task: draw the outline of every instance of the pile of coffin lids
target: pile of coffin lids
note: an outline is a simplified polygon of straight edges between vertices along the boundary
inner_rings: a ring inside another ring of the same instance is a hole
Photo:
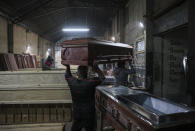
[[[18,54],[4,53],[0,53],[0,71],[17,71],[18,69],[33,68],[37,68],[38,66],[37,60],[35,55],[25,54]]]

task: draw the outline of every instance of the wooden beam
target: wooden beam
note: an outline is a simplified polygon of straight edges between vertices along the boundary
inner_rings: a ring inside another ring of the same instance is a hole
[[[8,32],[7,30],[8,42],[8,52],[10,53],[14,53],[13,50],[14,45],[13,40],[13,23],[12,22],[8,22],[7,28]]]
[[[26,12],[25,12],[21,15],[14,19],[14,23],[18,23],[23,21],[25,18],[27,16],[33,12],[46,5],[53,1],[54,0],[48,0],[43,2],[41,3],[43,4],[41,4]]]

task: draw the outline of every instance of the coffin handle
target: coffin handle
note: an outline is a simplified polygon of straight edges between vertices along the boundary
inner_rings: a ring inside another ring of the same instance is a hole
[[[68,48],[65,48],[63,52],[63,55],[64,57]],[[66,54],[69,55],[69,53]]]

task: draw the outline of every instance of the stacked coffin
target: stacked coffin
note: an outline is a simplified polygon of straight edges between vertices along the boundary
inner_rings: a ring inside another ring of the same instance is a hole
[[[37,68],[37,60],[35,55],[23,54],[17,54],[5,53],[1,53],[0,56],[0,71],[17,71],[18,69],[31,68]]]
[[[17,64],[19,69],[23,69],[24,67],[24,60],[22,55],[20,54],[14,54],[15,58]]]
[[[0,70],[3,71],[1,70],[6,71],[10,70],[13,71],[17,71],[18,70],[18,66],[17,65],[13,54],[7,53],[9,54],[0,54],[0,62],[1,60],[0,65]]]

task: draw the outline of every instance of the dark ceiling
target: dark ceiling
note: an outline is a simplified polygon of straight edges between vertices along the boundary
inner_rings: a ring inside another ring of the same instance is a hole
[[[104,31],[108,27],[110,22],[110,18],[115,14],[117,10],[125,5],[126,0],[0,0],[0,11],[9,16],[10,20],[16,23],[23,23],[33,31],[38,33],[44,37],[55,42],[59,40],[64,37],[67,37],[77,35],[72,33],[66,33],[62,32],[62,27],[71,27],[75,26],[88,27],[90,28],[90,33],[86,34],[87,37],[98,37],[103,36]]]

